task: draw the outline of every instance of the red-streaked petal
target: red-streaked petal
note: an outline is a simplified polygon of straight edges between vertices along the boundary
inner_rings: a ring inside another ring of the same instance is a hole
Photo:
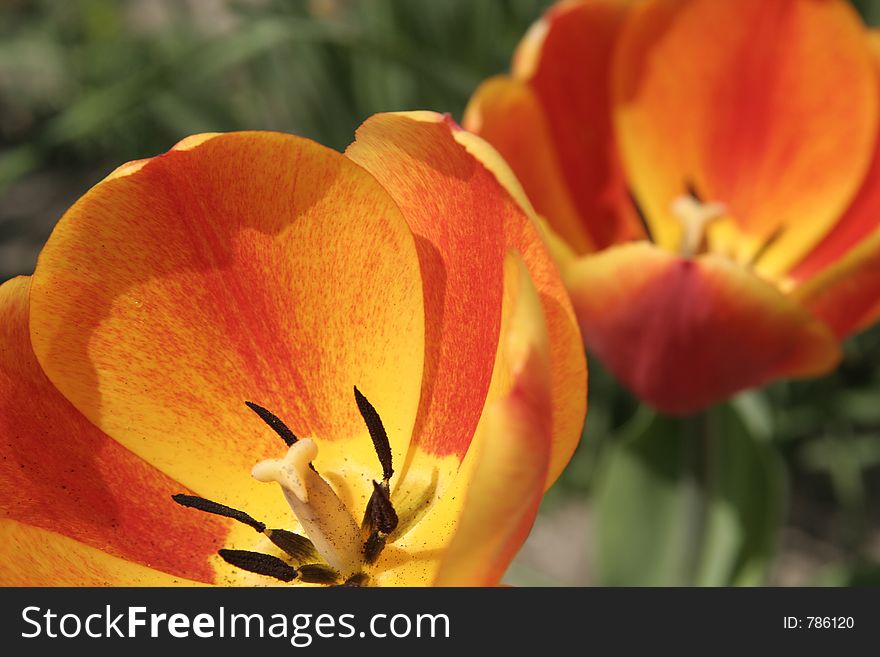
[[[551,376],[553,407],[553,442],[548,472],[547,487],[553,484],[567,464],[579,441],[586,411],[586,393],[587,369],[582,339],[568,294],[560,277],[559,270],[566,267],[572,256],[569,250],[560,245],[560,240],[534,212],[512,171],[500,154],[487,142],[476,135],[462,130],[454,130],[452,134],[455,140],[462,145],[490,171],[518,204],[530,220],[505,223],[506,246],[521,255],[540,294],[545,319],[550,337]],[[561,259],[558,268],[550,256],[550,252]]]
[[[676,248],[679,233],[669,205],[692,182],[705,200],[724,202],[743,233],[737,249],[740,260],[749,260],[771,235],[777,237],[761,258],[761,270],[772,276],[786,271],[824,235],[847,207],[867,171],[878,124],[876,77],[859,18],[850,3],[840,0],[696,0],[682,1],[654,0],[633,11],[621,35],[614,74],[616,122],[625,165],[637,195],[665,245]]]
[[[66,536],[6,518],[0,518],[0,541],[3,547],[3,557],[0,561],[0,586],[186,586],[199,585],[200,582],[169,574],[116,556]]]
[[[551,469],[553,478],[569,458],[580,432],[584,416],[586,377],[584,360],[570,306],[557,271],[532,222],[484,164],[467,140],[473,137],[439,115],[428,113],[374,115],[358,130],[357,140],[346,153],[375,174],[396,200],[417,237],[426,289],[426,317],[427,335],[426,382],[415,440],[424,450],[440,455],[465,454],[482,410],[494,362],[501,313],[502,265],[509,247],[521,254],[541,296],[550,334],[554,416],[554,440],[561,446]]]
[[[768,284],[724,257],[708,255],[688,260],[646,243],[617,246],[596,255],[586,256],[568,270],[568,284],[586,343],[629,389],[661,411],[678,414],[693,412],[734,393],[782,377],[812,376],[829,371],[839,360],[839,346],[830,331],[803,308]]]
[[[420,465],[429,467],[410,469],[404,482],[393,494],[404,530],[384,550],[377,565],[377,585],[429,585],[435,582],[439,569],[446,571],[440,583],[495,584],[526,535],[547,482],[551,447],[552,410],[549,385],[547,331],[536,289],[520,257],[513,251],[505,257],[501,329],[486,405],[475,433],[474,441],[461,463],[452,455],[444,459],[423,454]],[[413,525],[405,519],[414,509],[422,509],[421,516]]]
[[[794,290],[791,296],[828,325],[840,340],[868,327],[880,318],[880,229],[875,228],[874,234],[860,243],[832,266]]]
[[[277,490],[254,481],[249,474],[256,461],[283,453],[283,443],[243,403],[248,399],[273,411],[299,436],[314,436],[321,445],[316,465],[322,472],[342,474],[353,468],[358,484],[379,468],[367,430],[354,402],[353,386],[357,386],[381,413],[397,460],[405,453],[418,405],[424,343],[421,280],[413,238],[397,207],[372,176],[339,153],[299,137],[274,133],[236,133],[190,138],[171,152],[115,173],[87,193],[62,218],[40,256],[32,288],[31,333],[34,350],[49,378],[84,415],[140,456],[205,497],[256,511],[269,523],[289,522],[289,511]]]
[[[580,215],[581,222],[596,247],[603,248],[617,242],[644,237],[644,231],[631,205],[619,158],[611,120],[610,81],[612,55],[620,29],[632,3],[626,0],[592,0],[587,2],[562,2],[550,9],[525,37],[514,58],[513,76],[526,82],[536,96],[543,111],[568,190]],[[558,216],[542,203],[533,199],[537,209],[564,236],[565,217]],[[518,124],[507,129],[520,131],[520,140],[540,139],[540,132],[530,126]],[[510,163],[528,190],[538,185],[520,170],[516,159]],[[506,149],[486,132],[487,139],[504,154]],[[515,123],[516,116],[506,119]]]
[[[464,500],[454,535],[442,558],[435,584],[443,586],[484,586],[497,584],[530,531],[541,500],[549,466],[552,424],[552,404],[549,392],[550,364],[547,330],[542,320],[541,303],[527,271],[518,257],[509,257],[507,267],[514,272],[506,277],[517,289],[506,289],[508,302],[513,306],[500,355],[505,371],[505,392],[488,404],[475,441],[474,463],[461,490]]]
[[[106,558],[132,562],[135,569],[147,566],[180,577],[208,582],[216,577],[208,560],[222,544],[228,530],[228,523],[178,507],[170,495],[186,491],[182,486],[145,463],[86,420],[47,380],[30,349],[27,313],[29,279],[19,278],[0,285],[0,436],[0,515],[15,536],[43,536],[34,528],[55,532],[106,554]],[[36,572],[30,565],[39,561],[38,545],[0,541],[3,569],[2,584],[92,584],[92,579],[77,581],[71,572],[65,572],[65,559],[55,564],[38,564]],[[35,573],[50,567],[58,570],[55,580],[42,581]],[[18,574],[9,569],[10,560],[23,565]],[[30,526],[33,531],[12,527],[19,522]]]
[[[557,158],[545,115],[533,92],[528,85],[520,80],[499,76],[488,80],[479,87],[470,100],[463,119],[463,127],[486,140],[501,154],[513,170],[537,212],[550,220],[557,233],[579,254],[595,251],[596,247],[574,203],[564,179],[564,175]]]
[[[425,363],[421,405],[412,440],[428,451],[442,455],[466,453],[483,406],[490,379],[501,314],[502,276],[500,263],[504,247],[502,226],[506,214],[517,212],[512,203],[499,194],[497,182],[462,148],[450,148],[449,128],[441,121],[422,121],[402,115],[379,114],[370,118],[356,131],[356,141],[347,148],[346,155],[373,173],[396,201],[415,236],[421,266],[425,303]]]
[[[789,274],[792,279],[799,283],[807,280],[835,263],[853,248],[877,230],[880,225],[880,136],[875,142],[872,164],[855,199],[831,231],[822,240]],[[878,74],[877,79],[880,83],[880,33],[873,32],[868,35]]]

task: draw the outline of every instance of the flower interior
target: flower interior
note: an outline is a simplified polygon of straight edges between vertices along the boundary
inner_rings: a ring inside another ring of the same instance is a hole
[[[288,451],[281,459],[265,459],[254,466],[252,476],[263,483],[277,482],[306,536],[284,529],[271,528],[245,512],[198,496],[177,494],[171,498],[180,505],[235,520],[266,536],[282,553],[281,557],[257,551],[234,549],[220,549],[219,554],[227,563],[247,571],[282,581],[330,585],[361,586],[369,584],[369,576],[365,569],[376,562],[400,522],[390,497],[390,481],[393,475],[392,454],[388,436],[378,412],[360,391],[354,386],[355,401],[368,429],[382,472],[381,481],[373,480],[373,491],[359,524],[332,487],[312,465],[319,447],[313,438],[298,438],[285,423],[268,409],[252,402],[245,402],[286,444]]]

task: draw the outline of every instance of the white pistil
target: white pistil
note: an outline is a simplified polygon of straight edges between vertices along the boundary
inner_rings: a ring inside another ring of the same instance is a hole
[[[303,438],[292,444],[284,458],[260,461],[252,470],[252,476],[262,482],[277,482],[281,487],[287,501],[302,526],[303,530],[323,558],[345,578],[359,571],[362,560],[362,540],[359,527],[349,511],[326,481],[309,466],[319,452],[317,446],[311,438]]]
[[[671,205],[671,211],[680,221],[684,230],[681,246],[681,255],[687,258],[697,255],[703,248],[707,228],[712,222],[724,216],[727,212],[726,205],[717,202],[703,203],[688,193],[675,199]]]

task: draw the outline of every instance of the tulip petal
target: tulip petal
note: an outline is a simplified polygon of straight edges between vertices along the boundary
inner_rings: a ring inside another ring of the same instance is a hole
[[[117,557],[63,535],[8,519],[0,519],[0,542],[3,546],[3,558],[0,562],[0,586],[151,586],[197,586],[201,583],[173,575]]]
[[[138,563],[184,578],[208,582],[216,577],[209,561],[228,532],[228,523],[191,513],[173,503],[170,495],[184,491],[181,485],[160,473],[92,425],[56,391],[41,370],[30,348],[27,313],[29,280],[20,277],[0,285],[0,435],[0,516],[10,521],[4,524],[16,537],[41,536],[44,529],[68,536],[85,550],[103,551],[104,558],[133,562],[131,568],[142,568]],[[54,578],[42,583],[30,566],[23,566],[18,576],[24,580],[10,579],[9,559],[24,563],[35,558],[33,544],[16,552],[4,540],[2,564],[5,574],[0,577],[2,583],[86,584],[92,580],[75,581],[72,572],[63,572],[63,559]],[[29,530],[20,528],[19,523],[32,526]]]
[[[250,511],[269,524],[289,522],[289,510],[278,492],[251,479],[250,470],[257,461],[283,453],[284,444],[243,402],[253,401],[278,415],[299,436],[314,436],[320,447],[316,465],[323,473],[362,483],[361,489],[340,491],[352,498],[368,492],[369,478],[382,473],[352,389],[357,386],[382,415],[397,460],[405,455],[418,404],[424,340],[421,281],[413,237],[393,201],[369,174],[340,154],[305,139],[274,133],[234,133],[191,138],[165,155],[119,170],[87,193],[63,216],[43,251],[37,267],[31,297],[31,336],[37,358],[53,383],[91,421],[141,457],[201,495]]]
[[[449,129],[441,122],[431,123],[403,116],[377,115],[367,120],[356,132],[356,140],[345,153],[374,174],[396,201],[416,237],[424,286],[426,325],[426,348],[422,403],[412,440],[427,450],[443,455],[458,454],[460,459],[467,450],[482,409],[491,374],[501,314],[502,281],[500,259],[503,248],[503,216],[516,211],[497,193],[497,184],[462,148],[450,149]]]
[[[396,200],[417,238],[425,283],[427,342],[423,402],[413,440],[426,453],[442,456],[464,457],[485,404],[500,330],[503,262],[509,248],[519,251],[540,293],[550,333],[554,419],[554,457],[548,482],[554,479],[567,462],[579,438],[585,410],[586,369],[580,340],[567,296],[558,273],[532,221],[499,182],[492,167],[482,161],[489,150],[500,167],[504,162],[484,141],[477,146],[468,141],[475,138],[440,115],[428,112],[376,115],[363,124],[346,153],[373,173]]]
[[[463,119],[463,127],[486,140],[496,148],[515,172],[531,202],[542,216],[551,218],[555,230],[579,254],[595,251],[597,247],[583,223],[564,181],[564,175],[556,155],[544,113],[530,87],[519,80],[499,76],[488,80],[479,87],[470,100]]]
[[[444,570],[443,581],[495,584],[528,532],[547,481],[551,450],[552,410],[549,383],[547,331],[536,289],[520,257],[511,251],[504,261],[504,291],[501,332],[485,409],[476,430],[473,444],[455,472],[438,473],[445,462],[439,460],[436,479],[427,490],[431,498],[422,517],[413,526],[403,528],[381,555],[378,565],[378,585],[429,585],[435,582],[439,569]],[[408,496],[419,497],[418,489]],[[453,556],[447,550],[452,542]]]
[[[516,178],[504,159],[488,142],[469,132],[457,130],[452,133],[456,141],[463,146],[491,172],[525,213],[530,220],[506,223],[505,228],[507,247],[522,257],[535,286],[539,291],[550,340],[551,377],[553,408],[553,426],[551,455],[546,488],[551,486],[566,466],[579,442],[586,412],[587,368],[582,339],[568,294],[561,280],[559,269],[564,269],[574,256],[541,218],[535,215]]]
[[[856,197],[845,213],[832,229],[812,251],[788,273],[790,278],[798,283],[805,281],[827,268],[832,266],[853,248],[877,230],[880,213],[880,136],[875,140],[872,163]],[[880,74],[880,32],[871,32],[868,37],[874,58],[876,70]],[[876,81],[880,82],[879,74]]]
[[[739,262],[749,262],[764,248],[759,269],[767,276],[779,275],[800,259],[831,227],[852,199],[869,165],[878,124],[876,76],[864,35],[864,28],[851,4],[843,0],[652,0],[633,10],[621,34],[614,71],[615,115],[625,167],[661,245],[677,249],[680,232],[669,206],[691,183],[705,200],[724,202],[742,234],[735,252]]]
[[[783,377],[811,376],[826,372],[839,361],[839,347],[833,335],[822,323],[771,285],[726,258],[711,254],[687,260],[643,242],[619,246],[581,259],[568,270],[568,285],[587,345],[637,396],[664,412],[682,414],[696,411],[737,391]]]
[[[506,157],[512,150],[523,154],[510,162],[542,216],[547,218],[556,231],[568,238],[570,220],[559,209],[569,201],[554,192],[555,183],[547,183],[555,174],[552,168],[541,171],[540,161],[523,162],[528,154],[544,151],[548,132],[569,194],[594,247],[602,249],[614,243],[646,236],[630,200],[615,142],[610,101],[610,64],[617,36],[632,3],[627,0],[596,0],[588,2],[563,2],[552,7],[524,38],[514,57],[513,77],[528,85],[540,109],[530,107],[528,97],[519,92],[513,97],[483,95],[485,118],[478,133],[489,141]],[[571,242],[575,248],[584,251],[583,244]]]
[[[793,291],[791,296],[828,325],[833,333],[841,340],[872,325],[880,316],[880,230],[875,229],[874,233],[848,252],[846,256]]]
[[[873,324],[880,316],[880,230],[877,225],[880,214],[880,136],[875,142],[872,164],[855,199],[835,226],[811,252],[789,272],[789,282],[794,284],[792,296],[828,325],[837,337],[841,340]],[[880,33],[873,31],[868,35],[876,70],[880,73]]]
[[[497,584],[530,531],[542,497],[549,464],[552,409],[549,391],[549,350],[538,295],[521,261],[511,258],[508,263],[520,271],[517,289],[511,293],[515,300],[506,344],[501,350],[509,379],[505,395],[489,403],[475,441],[474,464],[460,490],[464,500],[456,531],[442,559],[435,583],[441,586],[484,586]]]
[[[863,241],[869,238],[878,228],[878,217],[880,217],[880,141],[873,165],[857,198],[846,213],[828,235],[799,263],[788,274],[788,279],[796,284],[805,283],[822,272],[833,269],[843,260]]]

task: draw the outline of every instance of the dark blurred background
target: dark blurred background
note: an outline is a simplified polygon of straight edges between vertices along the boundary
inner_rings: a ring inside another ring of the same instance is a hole
[[[32,272],[38,252],[62,212],[91,186],[122,162],[162,153],[184,136],[199,132],[264,128],[299,133],[341,150],[351,141],[355,128],[372,112],[431,108],[459,118],[470,94],[482,79],[507,69],[511,52],[528,26],[551,3],[540,0],[125,0],[0,0],[0,280]],[[784,383],[739,397],[733,405],[748,419],[749,431],[767,445],[782,482],[779,499],[783,530],[769,533],[771,547],[756,579],[682,579],[670,568],[638,583],[880,584],[880,330],[875,329],[847,343],[844,364],[832,375],[811,382]],[[534,532],[508,575],[510,584],[578,585],[613,582],[597,563],[597,505],[611,518],[616,512],[614,491],[598,485],[616,446],[638,418],[638,406],[592,359],[590,409],[582,445],[568,470],[547,496]],[[641,470],[639,485],[658,499],[676,500],[667,510],[669,525],[692,513],[692,479]],[[647,530],[658,515],[658,509],[621,507],[621,513],[646,515],[644,524],[634,518],[627,542],[660,541]],[[869,24],[880,25],[880,0],[855,2]],[[701,538],[704,552],[735,540],[728,529]]]

